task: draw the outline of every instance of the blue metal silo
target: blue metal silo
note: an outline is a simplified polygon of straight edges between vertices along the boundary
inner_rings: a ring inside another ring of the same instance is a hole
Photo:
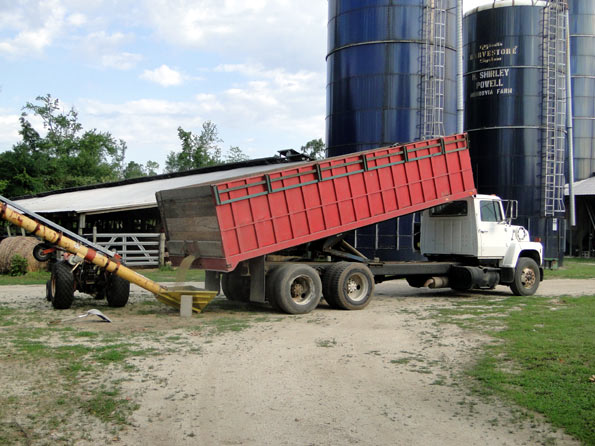
[[[472,163],[479,193],[495,193],[504,198],[519,200],[519,223],[528,227],[532,236],[544,243],[546,259],[562,259],[564,250],[564,203],[563,198],[566,125],[565,68],[565,20],[563,2],[547,2],[540,0],[506,0],[496,2],[492,1],[467,13],[464,18],[465,44],[465,128],[469,133]]]
[[[329,0],[326,133],[327,155],[332,156],[403,142],[413,141],[433,136],[454,133],[456,129],[456,0]],[[416,225],[412,216],[357,230],[354,243],[367,256],[388,259],[416,258],[415,239]]]
[[[575,181],[583,180],[593,175],[595,171],[595,0],[569,0],[570,24],[570,53],[572,84],[574,141]]]

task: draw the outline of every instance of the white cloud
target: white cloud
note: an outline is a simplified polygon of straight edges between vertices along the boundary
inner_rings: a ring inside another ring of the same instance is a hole
[[[68,24],[73,25],[71,26],[79,27],[87,23],[87,18],[84,14],[78,13],[73,13],[68,16],[67,19]]]
[[[106,68],[111,68],[121,70],[129,70],[135,67],[143,58],[140,54],[137,54],[125,52],[119,53],[106,54],[102,55],[100,59],[102,66]]]
[[[214,68],[214,73],[241,73],[234,85],[216,92],[205,92],[197,93],[186,101],[173,101],[148,98],[120,103],[107,103],[89,99],[78,102],[81,119],[87,129],[89,125],[108,131],[118,138],[123,138],[129,145],[128,158],[141,162],[152,159],[161,163],[169,151],[179,149],[177,126],[199,133],[202,122],[209,119],[216,124],[224,141],[223,148],[236,145],[252,157],[270,156],[282,147],[298,147],[311,139],[324,137],[325,73],[301,70],[293,73],[282,68],[268,70],[257,64],[228,64]]]
[[[144,4],[148,21],[160,38],[173,44],[208,50],[215,50],[219,53],[235,55],[258,54],[258,58],[268,65],[283,66],[287,67],[299,64],[309,69],[323,64],[326,50],[326,2],[318,0],[303,0],[299,2],[292,0],[254,0],[250,1],[230,0],[180,0],[173,2],[166,0],[146,0]]]
[[[149,99],[144,99],[129,101],[122,103],[104,103],[98,100],[85,99],[80,101],[81,105],[81,110],[91,115],[101,116],[114,115],[130,115],[134,116],[163,115],[180,116],[196,114],[199,111],[197,103],[191,102],[179,102],[163,100]]]
[[[28,56],[32,53],[39,54],[52,43],[63,31],[65,19],[65,9],[58,0],[40,1],[22,4],[21,2],[10,5],[12,8],[1,12],[7,16],[1,23],[2,27],[16,31],[13,36],[0,40],[0,53],[12,56]]]
[[[102,30],[91,32],[83,38],[76,42],[82,56],[93,65],[98,65],[102,68],[116,69],[125,71],[133,68],[144,58],[141,54],[122,51],[119,48],[135,40],[135,36],[130,33],[115,32],[111,33]]]
[[[146,70],[141,74],[141,78],[158,84],[165,87],[181,85],[184,80],[184,75],[181,73],[171,68],[164,64],[157,68],[153,70]]]
[[[21,115],[6,113],[6,115],[4,110],[0,110],[0,151],[9,150],[12,146],[19,138],[18,130],[20,129],[19,119]]]

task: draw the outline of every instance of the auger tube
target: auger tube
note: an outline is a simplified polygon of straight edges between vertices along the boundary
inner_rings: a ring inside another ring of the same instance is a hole
[[[106,270],[154,294],[159,301],[174,306],[179,306],[182,295],[193,295],[193,311],[200,312],[217,293],[197,289],[193,287],[177,287],[173,289],[169,289],[121,264],[117,257],[110,258],[83,244],[73,240],[63,234],[48,227],[33,219],[11,209],[7,203],[0,199],[0,217],[36,236]]]

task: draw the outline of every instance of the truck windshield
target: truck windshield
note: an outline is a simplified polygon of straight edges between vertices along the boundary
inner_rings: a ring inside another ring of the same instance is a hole
[[[467,201],[455,201],[436,206],[430,209],[430,215],[433,217],[442,217],[463,216],[467,215]]]
[[[503,220],[500,204],[498,201],[490,200],[482,201],[481,200],[480,207],[481,221],[490,222],[499,222]]]

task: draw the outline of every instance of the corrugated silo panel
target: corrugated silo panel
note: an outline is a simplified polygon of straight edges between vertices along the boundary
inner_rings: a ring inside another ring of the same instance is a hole
[[[334,156],[365,150],[399,142],[417,141],[422,138],[422,66],[424,42],[423,23],[426,0],[329,0],[326,137],[328,156]],[[354,242],[366,255],[386,259],[414,257],[413,236],[415,226],[412,217],[402,217],[398,220],[359,230]],[[456,132],[456,33],[455,0],[444,0],[448,11],[446,17],[444,125],[446,135]]]
[[[583,180],[593,175],[595,171],[595,0],[569,0],[570,24],[570,51],[572,83],[574,140],[575,181]]]
[[[481,7],[465,15],[464,20],[465,46],[465,129],[469,132],[472,163],[478,191],[482,193],[493,193],[505,198],[519,200],[519,223],[528,227],[532,236],[540,238],[544,244],[546,257],[558,258],[562,255],[564,246],[562,230],[557,231],[551,218],[545,218],[544,199],[545,182],[543,174],[544,116],[544,73],[543,40],[544,2],[532,5],[509,1],[499,3],[497,7]]]

